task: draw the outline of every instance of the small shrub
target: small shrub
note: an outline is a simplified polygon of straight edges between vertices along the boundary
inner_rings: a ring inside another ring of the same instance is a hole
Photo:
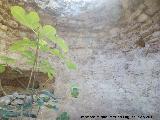
[[[4,73],[6,66],[16,65],[15,64],[20,61],[24,60],[26,64],[32,66],[31,71],[31,73],[29,81],[27,88],[29,88],[31,81],[33,77],[32,77],[35,71],[39,71],[44,73],[47,74],[49,79],[52,80],[55,75],[55,70],[53,66],[49,61],[47,57],[57,56],[61,60],[62,60],[69,69],[76,69],[76,66],[68,56],[67,58],[67,53],[69,49],[68,46],[62,38],[57,35],[57,31],[56,30],[53,26],[49,25],[43,25],[40,23],[40,19],[37,13],[38,12],[33,11],[29,12],[25,11],[22,7],[18,6],[12,6],[11,9],[11,13],[16,20],[20,23],[28,28],[34,33],[36,37],[35,39],[31,39],[26,36],[20,40],[18,40],[12,44],[11,45],[8,50],[10,52],[14,53],[18,53],[21,57],[20,59],[16,58],[16,59],[9,57],[5,55],[0,55],[1,64],[0,65],[0,73]],[[32,110],[33,104],[36,104],[39,108],[40,110],[41,106],[46,106],[46,107],[51,109],[58,110],[56,105],[57,101],[57,99],[53,94],[48,91],[43,91],[43,96],[38,94],[35,91],[32,84],[32,90],[31,94],[33,101],[32,99],[29,103],[16,106],[16,110],[12,110],[11,106],[7,105],[0,107],[0,114],[3,118],[1,119],[8,119],[11,117],[25,116],[32,117],[37,117],[34,114],[25,112],[23,111],[30,109]],[[67,112],[63,112],[57,119],[58,120],[70,120],[69,116]],[[79,92],[78,88],[74,87],[71,90],[71,96],[77,98]],[[47,55],[49,56],[45,57],[40,56],[40,53],[49,54]],[[55,44],[59,47],[55,48],[52,48],[52,44]],[[52,102],[48,103],[47,102],[52,98]],[[22,112],[17,112],[17,110],[22,110]]]

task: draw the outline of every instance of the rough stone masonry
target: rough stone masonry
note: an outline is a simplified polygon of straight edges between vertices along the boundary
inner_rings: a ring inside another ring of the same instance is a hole
[[[152,120],[159,120],[160,116],[160,41],[160,0],[113,0],[111,3],[110,0],[106,0],[104,3],[92,10],[88,10],[84,8],[83,12],[76,16],[71,14],[62,16],[58,13],[57,15],[50,7],[45,8],[45,10],[39,9],[38,10],[43,22],[50,24],[55,25],[58,30],[58,33],[68,42],[70,49],[70,55],[77,64],[79,68],[75,71],[69,71],[63,68],[61,64],[53,62],[58,69],[56,77],[56,95],[65,98],[61,101],[60,112],[65,111],[69,112],[72,120],[80,120],[80,115],[127,115],[132,116],[149,115],[153,116]],[[16,30],[11,27],[14,24],[1,22],[0,28],[1,40],[6,40],[14,41],[10,38],[16,37]],[[80,90],[80,96],[76,99],[71,98],[68,94],[72,83],[78,83]],[[52,111],[47,111],[44,108],[42,115],[39,116],[40,120],[43,116],[46,120],[53,120],[57,113],[53,114]],[[3,14],[7,13],[0,10],[2,18],[5,19]],[[28,33],[24,31],[19,34],[23,35]],[[5,10],[5,7],[0,7],[1,9]],[[15,24],[17,25],[16,21],[11,21]],[[28,10],[31,6],[27,6]],[[141,119],[139,118],[135,118],[135,120]],[[4,44],[2,48],[5,48]]]

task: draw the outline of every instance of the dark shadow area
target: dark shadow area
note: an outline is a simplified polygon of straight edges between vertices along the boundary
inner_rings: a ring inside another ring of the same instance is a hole
[[[6,69],[4,73],[0,74],[1,85],[4,90],[7,94],[11,94],[16,91],[19,92],[23,92],[21,91],[25,92],[30,79],[31,70],[25,70],[17,69],[13,69],[13,68],[8,66],[7,68],[6,66]],[[43,89],[48,87],[51,89],[54,89],[48,86],[50,86],[53,82],[54,84],[54,80],[50,81],[48,81],[48,76],[45,74],[41,72],[34,72],[33,75],[30,86],[30,89],[33,85],[35,87],[32,87],[36,89],[40,89],[44,88]],[[0,96],[3,96],[4,95],[2,90],[0,90]],[[34,80],[34,85],[33,83]]]

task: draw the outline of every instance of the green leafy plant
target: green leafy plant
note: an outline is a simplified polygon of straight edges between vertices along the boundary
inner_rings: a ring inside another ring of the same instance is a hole
[[[57,31],[56,30],[53,26],[49,25],[41,25],[39,15],[37,14],[38,13],[33,11],[29,12],[25,11],[22,7],[18,6],[12,6],[11,9],[11,13],[16,20],[23,25],[27,27],[35,34],[36,38],[37,39],[31,39],[27,38],[27,36],[21,40],[19,40],[10,45],[9,51],[18,53],[19,54],[20,54],[26,63],[27,64],[33,66],[30,78],[30,83],[29,81],[28,87],[30,86],[32,75],[33,77],[33,71],[35,71],[37,70],[46,74],[47,74],[49,79],[51,79],[53,78],[55,74],[55,70],[50,63],[48,59],[49,58],[42,57],[38,54],[43,53],[48,54],[48,56],[56,56],[60,58],[66,65],[69,69],[76,69],[76,66],[66,55],[69,49],[67,44],[66,43],[62,38],[57,35]],[[0,58],[2,62],[2,64],[0,64],[0,73],[4,72],[5,70],[5,66],[9,64],[14,64],[16,60],[7,56],[0,56]],[[56,48],[52,48],[52,47],[55,43],[58,47]]]
[[[56,119],[57,120],[70,120],[69,114],[66,112],[64,112],[60,114]]]
[[[31,73],[27,89],[31,86],[30,84],[34,84],[34,82],[32,83],[33,75],[35,71],[39,71],[44,73],[48,75],[48,79],[50,80],[54,77],[56,73],[54,68],[51,64],[48,59],[48,57],[56,56],[57,57],[70,69],[76,69],[76,65],[73,63],[71,59],[67,57],[67,55],[69,48],[65,41],[60,37],[57,35],[57,31],[56,30],[53,26],[49,25],[43,25],[40,23],[40,19],[38,13],[33,11],[29,12],[25,11],[22,7],[18,6],[12,6],[11,9],[11,13],[16,20],[21,24],[30,29],[36,37],[33,39],[27,38],[27,36],[11,44],[11,45],[8,50],[8,51],[12,53],[16,53],[20,55],[20,59],[15,59],[10,57],[6,55],[0,55],[0,73],[4,73],[6,66],[11,65],[13,65],[22,60],[26,62],[24,63],[31,66]],[[54,96],[53,94],[48,91],[43,91],[44,96],[43,99],[38,95],[36,95],[37,99],[36,103],[39,107],[44,106],[51,109],[58,110],[57,105],[56,107],[57,100]],[[29,113],[30,114],[26,113],[17,112],[13,110],[11,112],[11,108],[7,108],[3,107],[0,110],[0,114],[2,113],[4,119],[7,119],[14,116],[15,117],[23,115],[28,117],[35,116]],[[79,90],[77,87],[73,86],[71,90],[71,96],[77,98],[79,94]],[[57,120],[70,120],[69,116],[67,112],[63,112],[58,118],[57,116]],[[23,110],[32,108],[33,103],[31,101],[31,103],[17,107],[17,109],[22,108],[23,108]],[[52,98],[52,102],[47,104],[43,104],[50,99],[51,98]],[[47,57],[43,57],[39,54],[47,54]],[[56,43],[57,48],[54,48],[51,46],[55,45]],[[34,89],[32,85],[32,90]],[[32,94],[32,99],[33,97],[33,92]]]
[[[77,85],[72,85],[71,88],[71,96],[75,98],[77,98],[79,95],[79,89]]]

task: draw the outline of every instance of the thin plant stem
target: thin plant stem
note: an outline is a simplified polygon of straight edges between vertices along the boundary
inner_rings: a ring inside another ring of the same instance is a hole
[[[37,45],[36,50],[34,63],[32,69],[30,77],[28,84],[27,89],[29,89],[29,85],[31,84],[32,76],[33,76],[33,72],[34,72],[37,65],[37,62],[39,54],[39,34],[38,36],[34,30],[33,31],[37,36]],[[33,80],[33,82],[34,82],[34,81]]]
[[[0,80],[0,86],[2,91],[5,96],[7,95],[3,88],[1,82],[1,78]]]
[[[47,79],[43,85],[44,87],[50,79]]]

